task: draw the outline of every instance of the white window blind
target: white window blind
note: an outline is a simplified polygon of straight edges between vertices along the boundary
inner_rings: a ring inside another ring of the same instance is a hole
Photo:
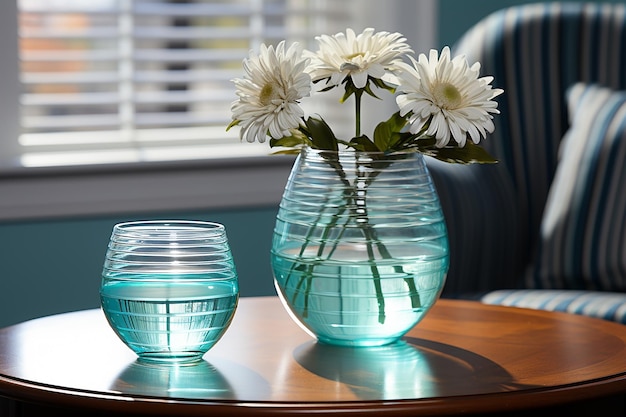
[[[228,133],[224,130],[230,121],[230,106],[235,97],[232,78],[243,76],[241,62],[250,49],[257,49],[261,43],[275,44],[284,39],[303,43],[305,47],[315,48],[314,35],[342,31],[352,23],[353,1],[316,0],[19,0],[19,43],[21,91],[21,134],[19,138],[21,166],[41,166],[120,163],[184,159],[236,157],[269,153],[267,145],[240,144],[236,129]],[[336,106],[336,97],[329,96],[313,106],[322,106],[326,116],[329,106]]]

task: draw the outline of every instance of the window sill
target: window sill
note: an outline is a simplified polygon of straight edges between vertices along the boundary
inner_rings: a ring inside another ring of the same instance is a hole
[[[39,168],[0,174],[0,221],[103,215],[116,215],[135,212],[143,213],[188,210],[277,205],[280,200],[294,157],[284,156],[259,156],[247,158],[176,162],[160,162],[126,165],[77,167]]]

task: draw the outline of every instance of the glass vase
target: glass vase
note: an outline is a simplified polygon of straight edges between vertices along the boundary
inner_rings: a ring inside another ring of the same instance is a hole
[[[224,226],[218,223],[180,220],[166,221],[156,220],[121,223],[114,226],[105,257],[100,292],[102,310],[112,328],[122,341],[139,356],[142,361],[172,363],[200,361],[202,357],[223,335],[229,326],[234,315],[239,297],[238,278]]]
[[[277,291],[284,305],[297,323],[322,343],[352,346],[379,346],[395,342],[419,322],[434,304],[441,294],[449,264],[449,253],[447,231],[439,200],[422,154],[413,152],[391,154],[347,151],[333,152],[304,148],[294,164],[286,186],[277,216],[272,243],[271,260]]]

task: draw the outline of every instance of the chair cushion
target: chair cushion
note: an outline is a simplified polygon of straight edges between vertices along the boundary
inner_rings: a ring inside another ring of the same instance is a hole
[[[541,223],[541,232],[533,264],[529,272],[527,286],[536,288],[626,291],[626,92],[615,91],[595,85],[588,85],[578,83],[569,90],[567,98],[571,124],[563,139],[559,152],[559,160]]]
[[[590,291],[562,290],[532,290],[500,290],[491,292],[481,299],[483,303],[553,311],[557,311],[583,315],[618,322],[626,325],[626,293],[617,293]]]
[[[498,170],[507,171],[512,181],[517,202],[520,230],[515,236],[522,251],[524,266],[528,262],[538,238],[543,211],[558,162],[559,145],[569,126],[565,97],[566,90],[576,82],[596,83],[626,91],[626,5],[603,2],[552,2],[537,2],[504,8],[490,15],[470,29],[455,45],[455,52],[465,54],[469,62],[481,62],[481,74],[494,76],[494,87],[504,88],[504,93],[496,98],[501,115],[494,118],[495,130],[481,145],[499,160]]]

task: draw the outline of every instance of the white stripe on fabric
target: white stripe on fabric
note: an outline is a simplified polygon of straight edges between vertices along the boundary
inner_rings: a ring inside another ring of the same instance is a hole
[[[616,293],[568,290],[497,290],[486,295],[480,300],[486,304],[499,305],[540,310],[564,312],[598,318],[626,324],[626,293]]]
[[[622,237],[611,233],[616,224],[625,217],[624,207],[616,207],[619,198],[624,199],[624,185],[620,178],[626,178],[624,168],[626,157],[626,138],[624,134],[626,130],[626,101],[623,101],[609,124],[604,142],[598,145],[604,148],[600,150],[600,159],[597,165],[597,174],[592,188],[596,191],[591,201],[592,206],[588,218],[585,236],[594,236],[594,231],[599,231],[597,240],[586,239],[586,256],[583,256],[583,273],[588,276],[596,275],[601,282],[600,286],[609,289],[612,285],[612,272],[609,266],[611,262],[599,262],[596,270],[591,261],[594,253],[604,254],[608,259],[611,247],[620,247]],[[606,188],[607,193],[606,197],[600,193]]]

